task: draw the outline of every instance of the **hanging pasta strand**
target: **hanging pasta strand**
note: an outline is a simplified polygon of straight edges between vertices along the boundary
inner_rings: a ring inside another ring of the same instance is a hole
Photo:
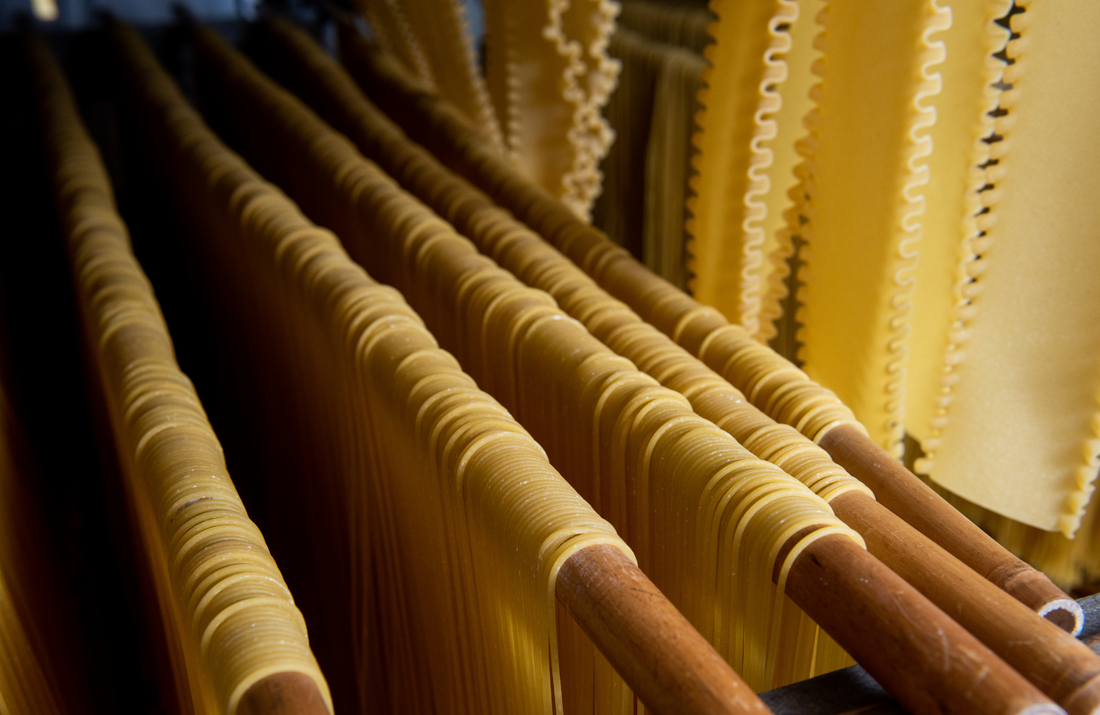
[[[622,64],[618,85],[603,113],[615,133],[615,139],[600,166],[603,177],[603,189],[593,208],[593,223],[603,227],[610,239],[636,255],[644,256],[645,176],[646,145],[655,109],[655,90],[661,62],[655,54],[648,51],[650,44],[633,33],[619,29],[612,35],[608,53]]]
[[[973,315],[971,275],[978,275],[984,266],[980,257],[988,243],[983,230],[995,221],[994,195],[984,190],[988,182],[995,185],[1000,169],[991,160],[995,120],[991,113],[996,110],[1001,92],[997,89],[1006,65],[994,55],[1004,49],[1009,32],[996,21],[1007,13],[1012,4],[1006,0],[991,0],[983,2],[951,3],[952,26],[936,36],[945,44],[947,60],[938,67],[943,87],[936,101],[937,121],[929,131],[935,150],[927,159],[932,180],[925,189],[925,209],[917,270],[907,374],[905,432],[919,440],[925,452],[933,451],[956,378],[955,366],[965,350],[969,322]]]
[[[715,19],[714,15],[703,7],[685,4],[681,5],[667,4],[650,0],[624,0],[618,21],[619,25],[635,32],[652,41],[673,45],[701,55],[705,46],[713,40],[708,33],[708,27]]]
[[[691,172],[692,149],[690,135],[698,108],[697,95],[706,62],[701,56],[681,48],[651,41],[633,32],[620,28],[611,39],[610,54],[624,64],[619,83],[605,114],[617,137],[602,165],[604,188],[594,210],[594,223],[602,227],[613,240],[637,255],[655,272],[676,285],[685,285],[684,256],[685,199]]]
[[[810,141],[804,143],[807,163],[801,190],[808,195],[804,224],[799,316],[801,353],[808,375],[832,388],[868,429],[872,440],[896,456],[900,454],[904,419],[905,381],[917,257],[932,143],[928,133],[937,120],[935,106],[942,82],[938,72],[945,59],[945,47],[938,35],[951,25],[951,13],[933,0],[915,0],[898,5],[829,2],[820,16],[823,57],[818,69],[822,81],[815,89],[816,106],[809,117]]]
[[[38,713],[51,715],[69,712],[69,703],[73,697],[70,691],[78,683],[68,683],[68,688],[63,687],[55,671],[56,643],[43,638],[41,618],[47,613],[53,613],[58,606],[56,594],[52,593],[42,574],[51,563],[33,548],[41,531],[27,493],[25,473],[18,461],[16,451],[19,447],[19,431],[3,387],[0,383],[0,708],[15,715]]]
[[[89,349],[112,423],[112,434],[148,563],[171,655],[180,708],[232,715],[269,677],[302,676],[311,681],[316,698],[309,713],[332,711],[326,683],[310,650],[304,622],[258,529],[249,519],[227,473],[222,451],[190,382],[176,365],[172,343],[148,281],[131,253],[127,229],[114,209],[114,196],[98,153],[80,122],[74,102],[60,70],[41,41],[28,43],[55,194]]]
[[[409,72],[415,76],[427,87],[438,89],[439,85],[433,73],[433,66],[413,28],[414,24],[410,20],[403,5],[397,0],[356,0],[356,9],[366,20],[377,43],[387,51],[399,58]]]

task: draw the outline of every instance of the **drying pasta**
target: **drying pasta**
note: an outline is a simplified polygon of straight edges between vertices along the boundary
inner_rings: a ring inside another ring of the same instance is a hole
[[[148,282],[131,253],[126,228],[115,211],[113,193],[97,153],[78,118],[74,102],[56,63],[42,43],[29,45],[56,200],[84,322],[88,349],[93,356],[113,426],[115,443],[154,580],[168,641],[178,649],[172,656],[181,705],[202,712],[233,714],[246,690],[266,676],[282,672],[299,672],[314,680],[330,707],[325,681],[310,650],[305,625],[258,529],[248,518],[226,470],[222,451],[189,380],[176,366],[171,340]]]
[[[685,289],[687,282],[685,254],[688,186],[694,172],[692,165],[696,151],[690,138],[699,108],[698,100],[705,60],[692,52],[669,52],[658,75],[654,103],[654,115],[647,148],[645,173],[646,185],[646,207],[643,243],[647,266],[675,286]]]
[[[686,395],[697,413],[723,427],[759,457],[773,461],[828,501],[852,488],[866,490],[830,460],[825,453],[788,426],[778,425],[744,400],[743,395],[641,319],[624,304],[610,297],[566,258],[468,184],[446,170],[429,154],[409,141],[404,134],[361,95],[344,72],[304,35],[286,22],[271,22],[268,31],[278,39],[279,74],[289,78],[293,89],[304,92],[363,150],[378,159],[406,189],[427,201],[435,212],[448,219],[483,252],[523,281],[550,294],[565,311],[585,325],[593,335],[666,386]],[[779,456],[786,452],[792,459],[788,463]]]
[[[690,247],[693,294],[703,303],[714,306],[753,335],[767,340],[775,331],[760,324],[761,308],[773,263],[771,254],[779,248],[764,220],[780,206],[768,206],[767,197],[770,191],[783,198],[791,165],[775,165],[772,144],[792,143],[799,130],[789,124],[780,127],[775,116],[783,104],[779,93],[788,71],[782,55],[791,50],[791,33],[779,26],[790,28],[799,18],[799,5],[793,2],[749,3],[718,1],[712,7],[719,19],[714,28],[715,42],[706,49],[713,66],[703,72],[704,87],[699,96],[703,108],[695,141],[701,150],[697,162],[699,173],[689,207],[692,217],[687,226],[693,237]]]
[[[703,7],[667,4],[650,0],[624,0],[618,20],[619,25],[640,34],[653,41],[674,45],[701,55],[705,46],[712,41],[707,28],[715,19],[714,15]]]
[[[833,392],[812,381],[803,371],[752,338],[742,327],[730,324],[716,309],[705,307],[648,270],[598,230],[576,219],[565,207],[493,154],[455,111],[411,82],[403,71],[382,55],[372,55],[361,39],[345,28],[341,35],[342,56],[353,77],[409,135],[459,175],[465,177],[545,238],[606,290],[697,357],[744,393],[749,401],[777,421],[789,424],[816,442],[837,426],[848,425],[866,431]]]
[[[257,417],[275,425],[284,409],[301,418],[280,432],[277,480],[291,479],[284,503],[318,540],[331,546],[351,568],[351,582],[342,584],[343,572],[319,576],[329,612],[346,597],[347,613],[335,614],[328,635],[347,636],[349,612],[353,635],[349,650],[334,654],[352,661],[355,682],[340,684],[348,699],[400,712],[435,712],[442,702],[453,712],[562,712],[563,702],[593,700],[592,692],[575,694],[568,670],[558,673],[554,589],[557,570],[570,555],[587,546],[604,543],[631,554],[615,533],[550,466],[543,451],[501,405],[479,390],[425,329],[422,322],[393,288],[379,286],[349,260],[333,234],[311,225],[281,193],[258,176],[209,132],[161,70],[150,67],[131,77],[157,147],[206,262],[214,267],[215,288],[237,318],[249,316],[244,363],[281,388]],[[610,674],[594,684],[612,713],[632,707],[629,691]],[[589,643],[587,660],[569,654],[567,667],[607,670],[594,662]],[[399,224],[412,217],[408,208],[390,203],[384,215]],[[319,142],[312,149],[331,158],[339,143]],[[126,52],[132,64],[142,61],[138,47]],[[296,482],[310,474],[309,490]]]
[[[654,111],[655,85],[661,62],[656,53],[646,51],[648,43],[629,32],[620,30],[615,32],[609,45],[609,54],[622,64],[617,87],[603,113],[615,131],[615,140],[599,167],[604,176],[602,190],[593,210],[594,223],[603,227],[610,239],[638,256],[643,256],[645,204],[644,200],[646,143]]]
[[[473,40],[466,15],[466,5],[458,0],[403,0],[390,6],[390,0],[363,0],[357,4],[367,17],[378,17],[387,12],[403,17],[427,65],[438,91],[466,115],[472,124],[477,127],[493,145],[503,151],[503,137],[483,78],[476,62]],[[431,17],[431,22],[421,21]],[[374,5],[382,5],[375,10]]]
[[[925,201],[918,265],[914,275],[917,287],[910,324],[911,334],[907,372],[905,432],[919,440],[925,453],[934,451],[956,377],[954,368],[964,353],[969,323],[973,316],[971,276],[980,275],[984,265],[981,255],[988,244],[983,232],[995,219],[994,195],[984,190],[986,183],[995,184],[1001,169],[990,161],[996,122],[991,114],[997,107],[1000,93],[995,84],[1001,80],[1006,65],[993,55],[1004,48],[1009,32],[996,22],[1012,6],[1008,0],[988,0],[970,3],[952,3],[952,26],[936,36],[946,46],[946,60],[938,69],[943,88],[936,102],[937,122],[929,131],[935,149],[927,160],[932,179],[924,191]]]
[[[770,583],[782,545],[808,526],[818,529],[800,540],[784,563],[790,565],[808,542],[831,532],[857,536],[834,517],[823,500],[769,462],[756,458],[714,425],[692,413],[688,400],[635,370],[630,362],[612,353],[558,309],[545,293],[528,289],[491,262],[418,201],[396,187],[390,178],[355,153],[354,149],[205,30],[199,40],[200,79],[218,86],[217,97],[237,123],[233,135],[314,214],[340,231],[353,255],[406,295],[438,337],[481,384],[519,418],[585,498],[618,529],[656,583],[753,688],[764,689],[803,678],[814,672],[816,639],[803,614],[782,596],[782,581]],[[505,213],[479,215],[488,234],[515,235],[514,225]],[[542,254],[516,257],[533,272],[562,273]],[[261,134],[248,129],[261,114],[271,119]],[[469,206],[450,186],[438,185],[439,193]],[[746,617],[748,613],[772,613],[771,618]],[[264,148],[279,145],[278,155]]]
[[[618,84],[605,113],[617,137],[601,167],[604,174],[604,188],[594,210],[594,223],[603,227],[611,239],[640,257],[649,268],[676,285],[684,286],[684,238],[685,200],[691,168],[692,151],[689,128],[693,126],[698,108],[697,95],[705,60],[692,52],[647,40],[627,30],[619,29],[612,38],[609,53],[624,64]]]
[[[1072,536],[1080,524],[1100,463],[1100,370],[1096,356],[1100,353],[1100,305],[1095,297],[1095,274],[1100,262],[1100,247],[1092,237],[1096,221],[1091,164],[1098,158],[1095,142],[1079,129],[1078,118],[1092,115],[1097,109],[1093,88],[1100,79],[1091,57],[1095,47],[1086,29],[1098,16],[1094,3],[1020,3],[1027,11],[1012,17],[1013,30],[1021,36],[1008,44],[1008,55],[1016,61],[1005,73],[1013,88],[1000,99],[1008,113],[997,128],[1006,136],[997,149],[999,176],[988,200],[995,200],[996,223],[986,228],[987,246],[974,292],[974,315],[967,327],[965,357],[955,369],[956,379],[941,436],[930,461],[931,480],[972,502],[1028,525]]]
[[[493,0],[485,3],[486,29],[486,80],[512,162],[528,177],[558,197],[578,215],[587,218],[600,186],[599,162],[612,142],[612,135],[600,112],[614,88],[620,66],[607,55],[607,46],[619,5],[612,0],[545,0],[523,3]]]
[[[873,440],[896,455],[900,453],[903,430],[906,370],[918,245],[932,143],[927,133],[936,120],[934,103],[940,87],[938,72],[946,53],[937,34],[951,25],[951,12],[925,0],[915,0],[901,4],[860,6],[844,3],[827,3],[820,19],[824,60],[818,65],[822,83],[815,88],[815,106],[807,120],[811,138],[802,145],[807,164],[798,190],[808,195],[801,234],[805,245],[802,254],[800,355],[810,376],[831,386],[867,428]]]

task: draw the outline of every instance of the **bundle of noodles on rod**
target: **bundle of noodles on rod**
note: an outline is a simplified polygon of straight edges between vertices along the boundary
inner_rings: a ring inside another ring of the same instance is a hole
[[[679,47],[701,55],[706,45],[713,41],[707,29],[716,18],[714,14],[700,5],[682,4],[670,4],[653,0],[623,0],[617,23],[619,27],[626,28],[643,36],[650,40]]]
[[[353,678],[337,685],[338,694],[364,711],[435,712],[441,703],[457,712],[579,712],[596,704],[601,712],[631,712],[633,694],[578,631],[555,617],[554,594],[570,608],[588,609],[611,578],[635,585],[650,611],[662,612],[667,635],[647,621],[648,633],[625,633],[640,666],[628,670],[642,692],[653,690],[643,677],[659,685],[654,712],[766,713],[762,704],[714,653],[719,668],[674,668],[655,677],[651,662],[674,655],[678,644],[650,652],[656,641],[696,642],[714,652],[688,625],[628,560],[630,550],[549,464],[541,447],[440,348],[396,290],[377,284],[351,262],[333,235],[312,225],[277,189],[263,181],[209,132],[131,31],[116,25],[113,31],[157,159],[170,176],[204,263],[213,267],[225,315],[238,329],[238,348],[266,390],[256,417],[275,426],[288,410],[298,417],[292,430],[274,434],[272,486],[296,527],[346,560],[342,575],[313,571],[318,582],[308,613],[319,612],[325,657],[349,659]],[[588,555],[594,547],[612,551],[625,566],[612,573]],[[574,582],[577,573],[590,573],[598,582],[566,584],[576,594],[563,598],[561,578]],[[622,625],[622,615],[596,613],[608,626]],[[326,156],[336,147],[323,141],[313,148]],[[635,609],[626,614],[644,620],[649,616]]]
[[[647,270],[597,229],[580,222],[564,206],[491,153],[451,107],[407,81],[401,68],[385,55],[372,53],[360,37],[344,25],[341,34],[341,54],[358,83],[413,137],[455,172],[468,179],[546,238],[608,291],[740,389],[751,402],[773,418],[794,427],[827,450],[835,460],[873,489],[881,502],[983,576],[1070,631],[1079,632],[1084,620],[1078,605],[1046,578],[997,544],[868,439],[852,412],[831,392],[809,379],[803,371],[756,341],[743,328],[731,324],[716,310],[701,304]]]
[[[593,209],[593,220],[612,240],[640,256],[646,265],[675,285],[685,286],[685,200],[692,171],[691,132],[699,106],[696,98],[706,63],[702,56],[678,47],[654,42],[621,27],[612,37],[608,53],[623,64],[618,86],[604,112],[617,137],[600,167],[604,174],[603,190]]]
[[[542,293],[530,291],[478,253],[451,228],[354,152],[350,144],[267,80],[208,29],[196,32],[205,106],[215,107],[244,151],[280,181],[307,209],[344,235],[353,254],[406,293],[444,344],[539,437],[550,455],[634,546],[642,565],[751,683],[763,688],[812,666],[808,639],[797,637],[805,618],[783,598],[784,584],[794,584],[795,602],[810,610],[911,707],[928,712],[937,697],[1000,711],[1015,711],[1021,697],[1043,699],[1029,684],[852,542],[855,538],[807,488],[769,463],[755,458],[722,431],[691,412],[685,399],[636,371],[554,307]],[[956,689],[920,664],[923,639],[935,633],[952,633],[967,654],[952,667],[969,668],[964,662],[977,652],[1002,684],[975,700],[974,680]],[[896,660],[870,638],[863,641],[846,630],[843,602],[856,603],[864,615],[876,611],[875,601],[886,594],[927,625],[894,629],[885,617],[865,616],[909,645]],[[803,590],[796,584],[841,552],[849,567],[830,572],[833,583],[845,583],[836,598]],[[436,189],[460,212],[474,209],[476,203],[443,182]],[[266,118],[262,131],[255,131],[259,117]]]
[[[839,517],[867,538],[869,549],[1052,697],[1085,710],[1095,698],[1100,662],[1080,643],[972,571],[878,503],[821,449],[787,425],[778,424],[755,408],[735,389],[622,304],[607,295],[567,259],[409,139],[356,90],[350,78],[303,33],[284,21],[271,21],[265,34],[275,44],[261,52],[282,80],[305,97],[412,192],[426,200],[436,212],[447,217],[485,253],[532,286],[548,291],[571,316],[585,323],[592,334],[665,385],[686,396],[696,412],[726,430],[760,458],[772,460],[828,501]]]
[[[113,192],[98,153],[84,129],[62,73],[41,39],[27,44],[58,213],[65,238],[88,350],[111,423],[111,437],[124,478],[129,506],[147,561],[140,566],[151,574],[181,710],[234,714],[273,678],[306,679],[313,692],[310,713],[331,711],[327,687],[309,646],[305,624],[257,527],[251,522],[227,472],[222,451],[191,383],[176,364],[173,346],[150,285],[131,252],[127,230],[115,209]]]

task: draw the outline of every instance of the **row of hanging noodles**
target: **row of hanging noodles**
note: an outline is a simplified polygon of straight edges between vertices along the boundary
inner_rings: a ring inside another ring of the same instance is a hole
[[[831,533],[855,534],[833,517],[824,501],[770,463],[755,458],[715,426],[692,413],[689,403],[605,348],[542,293],[528,289],[489,260],[358,152],[208,31],[199,32],[199,76],[213,96],[203,98],[232,118],[234,139],[312,213],[343,236],[353,256],[406,295],[441,341],[485,388],[499,398],[546,448],[552,461],[633,546],[642,567],[753,688],[765,689],[813,674],[816,630],[805,618],[772,584],[775,561],[790,538],[810,525],[820,528],[797,544],[784,563],[788,567],[811,541]],[[507,213],[496,211],[476,217],[483,235],[506,239],[518,233]],[[592,300],[578,310],[639,323],[618,305],[590,289]],[[454,212],[474,209],[477,198],[440,182],[433,189]],[[556,268],[555,263],[514,243],[508,248],[533,271]],[[845,662],[834,646],[821,649],[817,667],[834,667]],[[261,115],[269,118],[261,132],[250,129]],[[311,148],[321,144],[342,148],[322,154]]]
[[[250,521],[226,470],[223,454],[189,379],[179,369],[165,322],[145,275],[131,253],[127,229],[115,209],[113,192],[97,151],[84,128],[63,75],[41,39],[27,42],[58,213],[67,247],[87,343],[110,418],[114,444],[124,476],[131,513],[152,576],[181,707],[199,712],[234,713],[248,688],[270,674],[295,671],[312,678],[327,700],[325,681],[310,650],[304,621],[257,527]]]
[[[862,429],[850,411],[834,394],[809,380],[805,373],[749,336],[745,330],[728,322],[717,310],[703,306],[644,267],[597,229],[583,223],[486,145],[455,110],[409,82],[408,73],[388,55],[371,52],[362,39],[346,26],[341,26],[341,51],[353,76],[409,134],[456,173],[467,178],[547,240],[609,292],[740,389],[751,402],[778,421],[792,425],[809,438],[819,442],[831,429],[845,424]]]
[[[601,166],[604,175],[603,190],[593,209],[593,220],[614,241],[641,257],[646,266],[678,287],[687,287],[684,250],[685,240],[686,203],[693,151],[690,138],[699,106],[696,98],[702,82],[701,73],[706,64],[702,56],[685,49],[651,41],[641,35],[620,27],[612,37],[608,53],[622,63],[619,82],[604,113],[616,131],[616,139]]]
[[[342,34],[341,50],[358,82],[414,137],[454,170],[471,180],[560,248],[607,289],[721,373],[725,362],[715,350],[728,344],[747,345],[753,339],[737,326],[729,326],[719,311],[709,309],[651,275],[622,251],[616,252],[599,230],[581,225],[555,207],[553,201],[528,183],[517,171],[485,147],[469,128],[461,126],[461,116],[428,96],[409,83],[405,70],[386,55],[368,54],[361,41],[345,30]],[[1078,582],[1099,565],[1094,550],[1087,549],[1087,542],[1072,543],[1059,536],[1023,529],[1022,537],[1035,548],[1024,553],[1034,558],[1058,550],[1061,558],[1041,561],[1063,585]],[[829,429],[845,424],[844,415],[854,424],[850,410],[823,391],[818,393],[838,418],[833,425],[803,425],[802,432],[818,441],[827,438]],[[765,358],[776,366],[777,372],[804,381],[806,375],[773,354]],[[725,375],[755,401],[753,393],[733,376]],[[980,536],[976,529],[960,524],[958,532]],[[812,427],[828,427],[814,435]],[[1086,469],[1075,484],[1084,481]]]
[[[1075,670],[1090,655],[1085,648],[943,552],[923,536],[874,503],[867,490],[852,479],[821,450],[788,426],[778,425],[746,403],[740,393],[600,289],[574,265],[470,185],[441,166],[431,155],[413,143],[360,93],[345,72],[302,33],[283,21],[272,21],[263,35],[274,42],[263,52],[277,77],[307,98],[410,191],[424,197],[435,211],[447,217],[484,252],[523,280],[550,293],[569,314],[585,323],[594,335],[667,386],[687,396],[697,413],[723,427],[760,457],[778,464],[830,501],[845,494],[840,515],[849,525],[874,534],[872,551],[939,604],[1053,696],[1076,691],[1077,685],[1064,691],[1066,669]],[[1018,648],[1022,631],[1034,632],[1043,654],[1036,667],[1035,652]],[[959,607],[958,592],[973,593],[973,605]],[[338,212],[317,209],[336,225],[342,221]],[[989,603],[997,603],[999,613],[990,619]]]
[[[1070,220],[1071,186],[1088,185],[1087,141],[1069,148],[1036,131],[1011,137],[1018,119],[1081,97],[1068,88],[1091,85],[1088,38],[1060,28],[1065,17],[1088,18],[1094,4],[1081,0],[1027,11],[1027,2],[909,0],[896,7],[821,0],[713,1],[710,14],[696,6],[629,0],[621,11],[621,25],[648,38],[644,50],[628,31],[611,36],[610,55],[628,63],[606,115],[623,142],[601,167],[608,173],[607,192],[596,206],[597,223],[674,285],[690,285],[698,301],[799,362],[813,379],[835,391],[880,445],[899,458],[905,436],[921,448],[909,461],[971,515],[1066,586],[1100,575],[1100,557],[1087,547],[1100,523],[1088,506],[1100,461],[1100,377],[1088,278],[1099,263],[1084,229]],[[536,50],[556,34],[540,3],[512,24],[490,3],[486,66],[491,85],[533,94],[513,97],[519,112],[544,119],[553,115],[518,76],[558,77],[551,54]],[[709,67],[684,65],[653,80],[653,56],[687,58],[677,46],[704,54]],[[692,160],[685,101],[700,80],[697,154]],[[513,156],[515,168],[560,196],[557,186],[540,178],[540,167]],[[1023,187],[1007,215],[997,209],[1006,185]],[[690,181],[694,196],[680,202],[686,159],[699,171]],[[1065,335],[1062,363],[1052,367],[1046,346]],[[1034,237],[1057,228],[1061,251],[1051,252]],[[1067,122],[1063,137],[1077,130],[1063,111],[1033,122]],[[1022,140],[1038,159],[1012,159]],[[1085,541],[1070,541],[1084,518],[1090,528]],[[1022,80],[1028,65],[1039,68],[1043,80]],[[1021,51],[1032,36],[1045,42],[1038,51]],[[697,39],[712,15],[711,44]],[[505,82],[502,66],[528,68]],[[1007,48],[1009,17],[1020,40]],[[1005,358],[1005,345],[1027,346]],[[1064,217],[1037,225],[1037,215]],[[681,245],[684,212],[689,239]]]
[[[715,65],[704,72],[696,196],[689,201],[695,295],[762,339],[770,338],[784,286],[777,281],[795,241],[801,243],[797,317],[799,357],[809,375],[837,392],[881,446],[900,456],[903,434],[921,449],[909,460],[969,515],[1068,588],[1100,576],[1096,506],[1088,506],[1100,461],[1100,370],[1095,357],[1100,340],[1090,277],[1100,265],[1087,210],[1094,143],[1062,138],[1087,134],[1076,117],[1091,116],[1095,72],[1095,46],[1083,30],[1097,10],[1094,3],[931,2],[916,0],[889,7],[801,0],[797,3],[711,3],[718,19],[707,55]],[[1083,523],[1082,539],[1070,541]]]
[[[554,589],[557,570],[570,555],[591,544],[608,544],[628,554],[630,550],[548,463],[544,451],[500,404],[478,389],[394,289],[377,284],[349,259],[332,232],[313,226],[280,191],[265,182],[208,130],[131,30],[115,28],[154,154],[169,177],[203,264],[212,266],[212,283],[240,354],[262,396],[254,418],[269,421],[272,437],[271,487],[284,517],[306,538],[303,558],[312,565],[317,582],[306,610],[329,662],[346,659],[355,682],[343,682],[337,695],[366,709],[408,712],[561,712],[564,704],[598,703],[604,712],[631,712],[632,694],[576,631],[560,651],[556,639]],[[309,150],[340,162],[353,180],[362,173],[340,142],[321,138]],[[374,207],[393,223],[409,217],[409,207],[393,200]],[[420,235],[427,245],[442,245],[437,224]],[[547,307],[546,297],[533,296],[534,307]]]
[[[471,278],[464,284],[461,277],[449,280],[427,271],[426,278],[408,273],[411,253],[431,240],[417,233],[415,216],[406,215],[406,226],[380,232],[360,199],[357,207],[355,190],[348,192],[347,185],[362,186],[368,179],[354,176],[346,162],[331,156],[328,162],[318,160],[310,147],[321,140],[308,137],[337,136],[328,131],[306,110],[254,70],[247,62],[233,54],[209,32],[203,32],[199,43],[200,73],[210,94],[204,95],[205,105],[232,119],[228,131],[237,137],[250,153],[291,190],[315,216],[337,229],[359,248],[353,252],[364,261],[381,261],[375,272],[381,275],[388,270],[387,279],[407,288],[410,296],[429,294],[419,306],[431,325],[436,325],[445,344],[452,339],[460,356],[480,369],[470,369],[515,410],[547,447],[552,459],[560,458],[563,465],[573,462],[576,446],[590,429],[585,425],[562,446],[562,425],[576,429],[565,417],[547,417],[545,404],[562,405],[562,394],[569,392],[556,384],[538,391],[539,382],[517,383],[523,376],[523,344],[532,340],[531,336],[509,330],[507,342],[496,336],[496,315],[510,299],[523,300],[505,293],[483,303],[474,302],[472,285],[479,278]],[[620,304],[606,296],[556,252],[537,249],[541,242],[504,212],[488,206],[483,195],[451,177],[441,175],[438,165],[433,165],[422,151],[411,146],[394,127],[379,133],[369,143],[382,151],[396,168],[396,173],[415,184],[446,214],[473,227],[471,233],[477,243],[487,244],[506,254],[515,269],[556,294],[561,293],[583,319],[605,327],[614,335],[620,335],[616,345],[627,345],[630,354],[660,365],[666,377],[680,373],[672,382],[698,395],[698,387],[720,388],[720,381],[655,330],[647,327]],[[1001,649],[1050,692],[1075,704],[1079,702],[1086,708],[1091,700],[1088,671],[1080,669],[1082,656],[1088,660],[1089,652],[1067,634],[1042,619],[974,574],[969,574],[978,586],[1001,596],[1000,602],[1034,624],[1043,637],[1062,641],[1057,659],[1043,646],[1044,660],[1060,663],[1055,667],[1026,668],[1035,660],[1024,651],[1000,644]],[[341,77],[336,67],[319,55],[308,56],[287,46],[296,44],[293,30],[275,23],[276,31],[285,42],[269,49],[268,55],[279,60],[290,72],[299,74],[300,85],[313,88],[312,94],[317,95],[317,87],[340,85],[345,91],[332,94],[321,103],[338,107],[355,90],[346,76]],[[795,445],[792,451],[807,459],[800,464],[794,460],[786,462],[802,469],[803,476],[820,479],[823,493],[832,490],[833,496],[866,492],[810,443],[789,428],[783,430],[763,417],[757,423],[770,424],[771,438],[778,432],[790,443],[793,435]],[[609,499],[606,490],[592,488],[581,492],[597,494],[593,498],[618,525],[639,552],[641,560],[660,582],[665,583],[660,553],[650,557],[652,550],[637,541],[639,530],[631,524],[644,520],[644,513],[633,520],[629,496],[615,500],[613,487]],[[555,364],[579,364],[585,353],[569,354],[578,349],[576,345],[566,346],[568,329],[563,328],[559,340],[546,345],[535,344],[542,360]],[[411,249],[406,242],[399,268],[385,261],[386,248],[370,244],[382,234],[392,236],[394,230],[412,232]],[[721,631],[704,622],[703,630],[732,661],[741,665],[750,683],[757,672],[747,651],[740,662],[737,649],[729,651]],[[281,131],[274,129],[266,141],[252,130],[261,116],[269,118],[280,114],[288,115]],[[829,661],[836,655],[832,645],[819,639],[817,668],[829,667]],[[476,260],[468,270],[486,282],[495,280],[491,268]],[[986,636],[998,630],[1012,632],[1017,642],[1019,630],[999,628],[995,623],[979,624],[978,631]],[[676,601],[682,602],[688,597],[677,583],[664,587]],[[600,465],[597,478],[607,474],[605,456],[593,461],[592,455],[584,455],[580,464],[592,461]],[[460,317],[468,308],[463,304],[469,294],[475,319],[469,322]],[[457,299],[447,295],[444,287],[453,281],[459,285]],[[875,578],[862,581],[866,588],[884,588],[886,584]],[[422,220],[436,228],[436,218],[422,208]],[[577,407],[566,402],[559,410],[576,417]],[[504,354],[504,364],[516,371],[496,367],[499,354]],[[661,441],[656,442],[651,459],[659,460]],[[537,404],[532,418],[532,408],[525,405],[525,394]],[[661,473],[646,474],[644,456],[642,478],[656,479]],[[542,369],[535,372],[543,382],[552,370]],[[1076,683],[1067,689],[1065,676],[1070,672],[1078,673],[1070,678]],[[476,253],[467,246],[467,260],[477,259]],[[792,561],[784,561],[792,570],[800,563],[797,557]],[[691,615],[698,613],[695,607],[685,605],[684,610]],[[958,563],[952,573],[957,574],[967,569]],[[535,314],[541,314],[543,306],[536,303]],[[418,262],[432,260],[419,253]],[[308,41],[298,34],[297,45]],[[315,71],[302,73],[303,67],[313,67]],[[573,474],[575,470],[562,467],[565,474]],[[653,349],[657,346],[664,346],[663,354]],[[270,151],[273,146],[280,146],[280,153]],[[855,599],[863,603],[864,595],[855,595]],[[582,401],[580,415],[587,412]],[[444,250],[432,243],[432,250]],[[303,170],[308,166],[316,167],[314,171]],[[461,276],[460,268],[451,268]],[[559,357],[564,351],[570,358]],[[694,375],[687,374],[694,365]],[[645,428],[636,422],[635,429]],[[483,331],[479,342],[478,329]]]

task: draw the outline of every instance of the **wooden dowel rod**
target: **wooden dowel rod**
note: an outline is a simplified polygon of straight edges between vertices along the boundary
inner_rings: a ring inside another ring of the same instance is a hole
[[[641,571],[618,549],[603,544],[581,549],[566,561],[558,572],[556,596],[647,708],[658,715],[667,714],[771,713],[759,698]]]
[[[238,705],[237,715],[331,715],[322,695],[313,679],[303,673],[295,672],[281,672],[265,677],[254,684],[246,691]]]
[[[1043,574],[1010,553],[954,508],[926,484],[855,428],[846,425],[831,429],[819,442],[838,464],[873,490],[879,502],[938,544],[965,564],[1030,608],[1074,635],[1080,632],[1084,621],[1080,605],[1056,586]]]
[[[1072,715],[1090,715],[1100,710],[1100,659],[1088,647],[981,576],[866,494],[852,491],[832,499],[831,505],[838,516],[864,536],[870,552],[981,641]]]
[[[841,535],[829,535],[811,543],[795,561],[787,577],[786,594],[847,650],[900,704],[915,715],[926,713],[966,713],[976,715],[1061,713],[1065,712],[905,581],[848,538]]]

